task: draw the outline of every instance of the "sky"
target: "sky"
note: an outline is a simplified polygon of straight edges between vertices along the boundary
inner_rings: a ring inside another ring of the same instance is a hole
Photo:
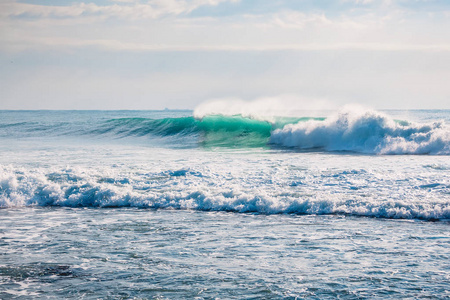
[[[309,109],[332,108],[354,103],[380,109],[450,109],[450,1],[444,0],[147,0],[100,0],[86,1],[42,0],[0,0],[0,109],[192,109],[204,103],[259,103]]]

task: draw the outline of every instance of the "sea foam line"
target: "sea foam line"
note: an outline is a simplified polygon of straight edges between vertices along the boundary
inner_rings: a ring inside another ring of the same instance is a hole
[[[127,177],[116,174],[107,178],[102,176],[103,171],[67,170],[52,172],[41,170],[16,170],[9,168],[3,168],[0,173],[0,208],[38,206],[81,207],[109,208],[114,207],[133,207],[157,209],[172,209],[210,211],[222,211],[242,213],[275,214],[341,214],[382,218],[391,218],[437,220],[450,219],[450,204],[446,192],[449,187],[430,186],[418,187],[417,194],[386,195],[383,191],[370,197],[371,193],[339,192],[332,193],[328,190],[315,186],[308,187],[306,195],[301,193],[301,189],[281,186],[275,191],[263,186],[257,189],[244,189],[237,184],[211,185],[211,179],[206,178],[199,172],[191,170],[172,170],[150,177],[132,174]],[[427,200],[420,197],[424,188],[437,190],[432,192],[427,192]]]

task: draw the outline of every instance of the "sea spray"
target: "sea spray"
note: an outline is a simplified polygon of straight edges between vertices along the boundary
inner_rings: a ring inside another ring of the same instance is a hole
[[[304,149],[320,149],[326,151],[348,151],[375,154],[431,154],[450,155],[450,127],[442,121],[438,121],[426,124],[412,123],[404,121],[396,121],[384,114],[377,111],[346,108],[331,116],[323,121],[311,120],[287,125],[281,129],[274,130],[269,141],[273,144]]]
[[[323,99],[304,98],[291,95],[283,95],[276,97],[268,97],[256,99],[252,101],[247,101],[237,98],[216,99],[204,102],[197,106],[192,114],[197,118],[202,118],[209,115],[217,115],[219,114],[228,116],[239,115],[244,117],[273,122],[275,116],[302,117],[322,117],[330,112],[329,110],[335,108],[333,104]]]

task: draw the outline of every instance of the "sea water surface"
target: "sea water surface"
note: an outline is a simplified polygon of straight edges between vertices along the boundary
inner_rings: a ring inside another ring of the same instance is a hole
[[[201,114],[187,111],[0,111],[0,299],[118,298],[129,299],[153,298],[164,299],[202,298],[269,299],[308,297],[318,299],[430,298],[439,299],[449,298],[450,274],[450,110],[409,111],[378,111],[345,108],[336,112],[298,112],[294,114],[265,116]]]

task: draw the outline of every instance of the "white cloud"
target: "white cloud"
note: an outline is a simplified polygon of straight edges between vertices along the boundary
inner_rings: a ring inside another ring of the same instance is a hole
[[[68,6],[49,6],[19,3],[10,1],[0,4],[0,50],[17,51],[31,49],[44,49],[50,47],[68,48],[93,47],[115,51],[193,51],[197,50],[248,51],[348,49],[361,49],[379,51],[449,51],[450,37],[447,33],[450,23],[444,12],[431,16],[417,12],[406,12],[400,9],[380,10],[345,11],[338,14],[329,14],[325,11],[300,12],[287,8],[277,11],[255,14],[246,13],[230,16],[193,18],[185,15],[199,7],[217,5],[224,2],[236,2],[236,0],[151,0],[144,3],[116,3],[103,6],[91,3],[78,3]]]
[[[99,5],[92,3],[86,3],[82,2],[73,4],[69,6],[54,6],[20,3],[9,1],[0,5],[2,16],[12,17],[21,16],[38,17],[42,18],[61,17],[79,17],[93,15],[104,17],[112,17],[132,20],[149,18],[154,19],[168,15],[173,15],[175,16],[188,13],[202,6],[214,6],[224,2],[237,2],[240,0],[193,0],[189,1],[179,0],[150,0],[145,3],[129,0],[115,0],[116,3],[111,5]]]
[[[289,10],[264,14],[214,18],[210,17],[198,18],[183,17],[155,19],[163,11],[174,15],[206,3],[217,4],[219,0],[213,1],[204,0],[182,4],[175,0],[171,1],[152,2],[153,6],[141,4],[135,6],[113,4],[104,8],[94,4],[77,4],[68,8],[60,7],[53,13],[77,15],[81,17],[59,18],[0,18],[1,36],[0,50],[17,51],[31,49],[95,47],[102,50],[120,51],[252,51],[300,50],[304,51],[350,49],[381,51],[449,51],[450,37],[446,32],[450,22],[448,18],[443,18],[408,14],[395,10],[384,13],[370,12],[354,16],[347,14],[332,16],[315,12],[308,13]],[[44,16],[48,16],[49,11],[40,11],[47,9],[36,5],[31,6]],[[121,16],[121,20],[108,20],[105,16]],[[88,10],[92,13],[87,15],[83,12]],[[98,11],[102,11],[98,16],[94,13]],[[146,7],[139,9],[139,5]]]
[[[139,0],[108,0],[112,2],[125,3],[138,3],[141,1]]]
[[[124,42],[119,40],[107,39],[84,39],[61,37],[60,38],[23,36],[24,37],[13,37],[4,39],[5,43],[2,50],[10,50],[21,51],[31,49],[41,50],[44,51],[50,49],[63,51],[71,48],[76,49],[80,49],[88,47],[94,47],[100,51],[154,52],[169,51],[173,52],[179,51],[183,52],[206,51],[250,52],[273,51],[317,51],[350,50],[392,52],[403,52],[407,51],[422,52],[450,52],[450,43],[446,44],[426,44],[378,43],[334,43],[330,44],[322,43],[291,43],[266,45],[262,43],[253,45],[221,44],[200,44],[196,45],[192,44],[158,44],[135,42]]]
[[[334,23],[324,15],[326,14],[315,14],[317,13],[307,14],[296,11],[284,11],[284,12],[276,14],[272,19],[270,23],[276,26],[287,28],[291,28],[304,29],[308,25],[328,26]]]

